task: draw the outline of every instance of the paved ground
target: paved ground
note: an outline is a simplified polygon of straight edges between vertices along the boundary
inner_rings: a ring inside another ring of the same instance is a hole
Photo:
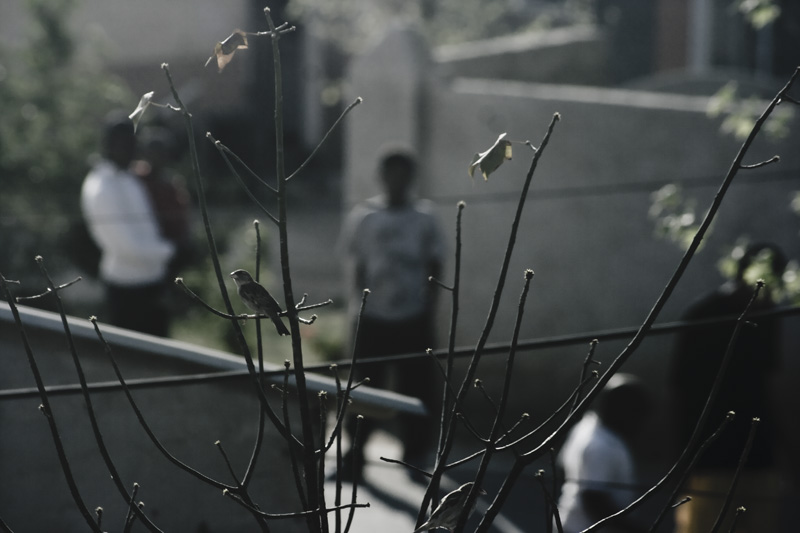
[[[364,475],[365,483],[359,486],[359,502],[370,502],[370,508],[356,510],[351,532],[356,533],[409,533],[413,531],[417,512],[425,490],[424,486],[412,480],[403,467],[379,461],[380,456],[400,458],[402,449],[398,441],[387,433],[376,431],[366,448],[367,464]],[[506,512],[495,521],[494,531],[505,533],[540,530],[540,528],[523,528],[513,522],[526,523],[536,522],[543,525],[543,516],[537,505],[541,493],[530,494],[529,489],[535,488],[522,479],[519,488],[506,506]],[[468,479],[457,478],[459,471],[445,480],[445,490],[452,490]],[[489,477],[488,484],[490,495],[493,488],[499,485],[502,478],[501,472],[493,472]],[[491,501],[485,496],[478,502],[478,509],[485,509]],[[326,486],[326,492],[332,498],[335,488],[334,483],[330,482]],[[350,494],[351,486],[346,484],[345,493]],[[523,494],[527,492],[530,498],[527,502]]]

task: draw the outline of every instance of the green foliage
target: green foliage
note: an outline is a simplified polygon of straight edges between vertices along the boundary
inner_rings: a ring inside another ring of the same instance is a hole
[[[744,140],[749,134],[763,109],[763,101],[753,96],[745,98],[738,96],[738,85],[734,80],[726,84],[715,93],[709,101],[706,112],[710,118],[722,117],[721,129],[722,133],[734,136],[738,140]],[[777,108],[769,120],[765,124],[763,129],[767,139],[780,139],[786,137],[789,132],[788,124],[794,115],[794,109],[785,106]]]
[[[651,205],[649,211],[649,215],[655,222],[657,236],[671,241],[685,251],[690,245],[699,227],[699,222],[696,212],[696,199],[684,197],[681,187],[675,184],[667,184],[651,195]]]
[[[800,266],[797,261],[790,261],[782,274],[775,273],[772,268],[772,252],[768,249],[764,249],[754,258],[750,265],[743,273],[743,280],[749,286],[754,286],[758,280],[763,280],[765,284],[764,290],[768,292],[773,300],[780,303],[785,302],[797,305],[800,301]],[[744,255],[750,241],[746,238],[740,238],[735,245],[724,255],[720,258],[717,264],[720,273],[727,279],[735,279],[737,273],[739,261]]]
[[[38,253],[50,257],[55,268],[64,265],[54,260],[64,256],[67,231],[79,216],[79,189],[88,168],[88,155],[98,147],[99,125],[105,113],[129,99],[128,92],[120,82],[99,70],[98,47],[69,34],[68,21],[75,5],[74,0],[55,2],[44,0],[29,0],[27,4],[32,25],[25,41],[0,49],[0,172],[4,187],[0,200],[0,246],[5,250],[14,250],[15,254],[5,254],[0,267],[4,272],[17,277],[30,268],[32,258]]]
[[[737,10],[744,15],[748,23],[756,30],[760,30],[772,23],[780,16],[781,10],[774,0],[739,0],[736,4]]]
[[[568,0],[560,2],[551,2],[534,6],[518,0],[422,0],[418,2],[410,2],[406,0],[380,0],[369,2],[358,0],[330,0],[323,2],[316,0],[289,0],[289,13],[293,18],[304,18],[304,25],[311,28],[318,37],[334,44],[347,53],[359,52],[378,38],[396,21],[418,21],[432,45],[449,44],[501,36],[530,29],[585,22],[591,19],[591,0]]]

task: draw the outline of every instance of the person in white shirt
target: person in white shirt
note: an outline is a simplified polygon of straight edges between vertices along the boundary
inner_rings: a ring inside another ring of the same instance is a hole
[[[564,533],[575,533],[583,530],[600,520],[624,508],[638,496],[637,477],[632,453],[630,447],[631,442],[641,430],[642,425],[651,410],[651,398],[638,378],[627,374],[615,374],[596,398],[594,410],[587,412],[570,431],[565,442],[558,455],[558,466],[563,472],[564,480],[558,505]],[[628,515],[614,521],[602,531],[617,532],[645,531],[646,527],[635,523]]]
[[[164,291],[168,264],[175,251],[174,245],[162,236],[146,190],[138,178],[131,174],[128,169],[137,149],[133,125],[127,117],[114,114],[107,117],[104,127],[102,158],[90,171],[83,182],[81,193],[81,208],[90,234],[101,250],[99,274],[106,287],[106,301],[108,308],[108,321],[113,325],[155,335],[166,336],[168,332],[168,315],[162,300]]]
[[[438,277],[443,263],[445,246],[442,232],[431,202],[413,198],[411,191],[416,172],[416,161],[408,149],[398,146],[387,146],[381,153],[379,175],[384,193],[357,205],[346,219],[340,239],[340,249],[346,260],[345,270],[350,276],[350,305],[353,316],[360,306],[363,289],[370,290],[364,314],[360,322],[357,341],[358,357],[371,357],[410,353],[423,354],[427,348],[433,348],[434,304],[436,287],[428,281],[430,276]],[[358,377],[369,377],[373,385],[388,388],[421,399],[434,415],[437,402],[437,371],[430,360],[418,359],[395,364],[376,363],[356,368]],[[428,420],[401,417],[399,437],[404,446],[404,459],[416,466],[423,466],[433,430]],[[374,425],[366,419],[362,427],[362,435],[366,441]],[[360,470],[363,456],[346,458]],[[346,464],[345,472],[351,472],[352,464]]]

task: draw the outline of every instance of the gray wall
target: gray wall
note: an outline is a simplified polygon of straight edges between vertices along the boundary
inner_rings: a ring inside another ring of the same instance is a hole
[[[41,402],[17,327],[7,305],[0,304],[0,509],[0,516],[15,532],[84,531],[88,530],[70,495],[47,423],[38,408]],[[214,441],[221,441],[238,475],[242,476],[252,452],[258,424],[259,406],[249,375],[210,382],[151,386],[133,389],[133,396],[152,430],[169,452],[195,469],[223,483],[234,484]],[[91,398],[106,445],[124,483],[130,489],[135,481],[141,486],[137,499],[145,502],[148,515],[163,531],[198,532],[252,531],[256,526],[250,514],[215,488],[195,479],[168,461],[147,437],[121,390],[93,391]],[[120,526],[128,508],[110,479],[93,436],[82,394],[75,392],[49,394],[62,442],[86,506],[92,511],[100,505],[105,511],[104,526],[113,530]],[[235,355],[102,325],[103,332],[128,383],[140,378],[171,377],[244,369],[243,359]],[[260,458],[250,487],[253,500],[267,513],[285,513],[300,510],[286,444],[268,421]],[[78,381],[58,314],[22,307],[22,320],[46,386],[71,385]],[[88,320],[71,317],[69,323],[88,383],[117,382],[109,361]],[[399,411],[424,414],[420,400],[360,386],[352,395],[352,412],[371,417],[390,417]],[[308,373],[307,378],[314,418],[317,391],[325,390],[333,403],[338,388],[333,379]],[[271,531],[303,531],[303,521],[282,519],[270,524]],[[295,434],[299,432],[297,396],[290,391],[288,406]],[[280,413],[281,399],[277,391],[266,390],[274,409]],[[282,384],[283,375],[272,378]]]
[[[141,484],[137,498],[145,503],[148,516],[165,531],[244,531],[257,527],[249,514],[215,488],[200,482],[171,464],[153,445],[140,426],[121,390],[93,393],[92,400],[107,447],[129,492],[134,482]],[[221,440],[237,472],[243,472],[250,456],[258,421],[258,407],[247,378],[188,386],[148,388],[132,392],[154,433],[171,453],[191,466],[224,483],[233,483],[214,441]],[[41,400],[37,395],[19,398],[0,397],[0,515],[15,532],[62,531],[87,531],[86,525],[71,498],[45,418],[38,410]],[[75,393],[50,397],[59,432],[84,501],[91,512],[100,505],[105,511],[104,527],[120,529],[127,507],[110,478],[93,437],[83,397]],[[259,467],[252,483],[254,497],[269,512],[283,512],[300,508],[292,484],[283,482],[292,479],[285,445],[275,431],[268,430]],[[232,367],[227,361],[198,363],[116,345],[113,351],[127,379],[217,371]],[[77,383],[77,377],[62,334],[27,325],[27,331],[46,385]],[[35,387],[16,327],[6,320],[0,321],[0,351],[3,371],[0,375],[0,390]],[[115,380],[100,343],[78,338],[80,359],[89,382]],[[273,531],[290,531],[299,526],[297,522],[276,523]]]
[[[414,144],[421,160],[420,194],[435,201],[452,243],[457,200],[465,200],[461,305],[457,345],[474,345],[484,324],[520,190],[533,153],[523,145],[514,144],[514,156],[485,182],[478,174],[473,182],[466,173],[473,153],[487,149],[502,131],[514,140],[529,140],[538,146],[555,111],[562,115],[536,172],[524,212],[500,312],[490,339],[496,343],[510,340],[524,268],[533,268],[535,275],[521,333],[523,339],[639,325],[655,301],[683,254],[673,245],[653,238],[654,224],[648,217],[651,193],[670,181],[682,182],[686,194],[697,198],[700,213],[704,213],[736,153],[740,143],[719,134],[719,122],[706,117],[706,98],[613,89],[445,77],[443,72],[458,72],[453,66],[432,63],[412,30],[388,35],[384,43],[354,64],[349,82],[353,96],[362,94],[365,103],[349,117],[344,192],[346,207],[375,193],[375,154],[382,143],[396,138]],[[794,135],[777,144],[759,138],[745,162],[753,163],[780,153],[781,164],[740,173],[725,202],[704,249],[693,262],[660,320],[676,320],[689,303],[722,282],[714,263],[740,235],[777,242],[791,256],[798,257],[798,219],[789,209],[789,194],[798,188],[796,177],[800,171],[795,120]],[[569,394],[577,380],[587,346],[522,354],[515,377],[514,416],[525,410],[542,416]],[[658,395],[663,397],[671,338],[664,336],[648,340],[625,368],[644,376]],[[596,355],[608,363],[626,343],[601,343]],[[448,296],[443,293],[440,314],[441,343],[445,343],[449,313]],[[503,365],[489,362],[478,373],[488,383],[499,376]]]

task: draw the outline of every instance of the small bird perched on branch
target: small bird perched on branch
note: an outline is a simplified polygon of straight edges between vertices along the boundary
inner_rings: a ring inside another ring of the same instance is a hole
[[[237,291],[245,306],[257,314],[269,316],[276,328],[279,335],[289,335],[290,331],[286,327],[279,316],[281,309],[280,305],[264,287],[255,281],[247,271],[239,268],[230,274],[237,286]]]
[[[431,529],[442,528],[446,529],[452,533],[456,526],[460,515],[463,509],[474,482],[469,482],[462,485],[457,489],[444,496],[427,521],[414,531],[414,533],[420,533]],[[487,494],[482,489],[478,489],[481,494]]]

